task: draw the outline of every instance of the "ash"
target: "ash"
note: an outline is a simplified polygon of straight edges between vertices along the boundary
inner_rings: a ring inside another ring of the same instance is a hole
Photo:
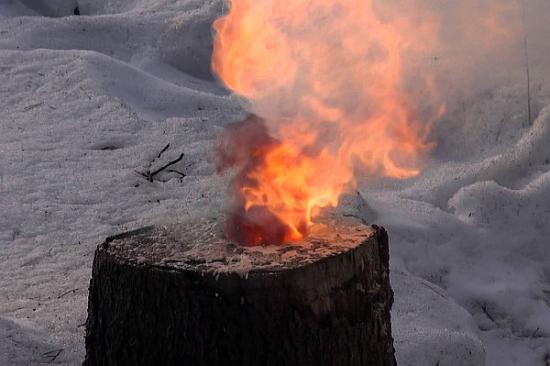
[[[345,219],[315,224],[306,239],[299,243],[280,245],[270,245],[254,247],[243,247],[225,238],[219,222],[202,220],[182,224],[145,228],[129,235],[123,235],[113,240],[108,240],[108,252],[124,260],[139,264],[144,263],[155,266],[181,270],[190,269],[203,272],[235,272],[245,276],[251,271],[269,272],[300,267],[328,257],[337,255],[356,247],[371,238],[374,232],[372,228],[357,221]]]

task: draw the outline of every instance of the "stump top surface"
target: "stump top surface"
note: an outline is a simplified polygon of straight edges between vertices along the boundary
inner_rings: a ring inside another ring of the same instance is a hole
[[[211,220],[185,224],[176,224],[159,227],[149,227],[111,237],[102,245],[107,253],[122,261],[140,265],[149,265],[174,270],[190,270],[202,272],[233,272],[245,274],[251,272],[272,272],[304,266],[325,258],[341,254],[365,243],[374,237],[374,228],[352,219],[346,219],[313,225],[307,238],[299,243],[275,246],[243,247],[225,238],[219,222]]]

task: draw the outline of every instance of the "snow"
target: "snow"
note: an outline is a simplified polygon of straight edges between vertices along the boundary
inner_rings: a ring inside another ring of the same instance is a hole
[[[223,179],[216,176],[208,159],[213,139],[225,124],[245,116],[237,100],[217,85],[208,71],[211,42],[210,23],[225,9],[221,1],[167,0],[3,0],[0,4],[0,215],[0,365],[80,364],[84,353],[83,334],[93,250],[106,236],[151,224],[183,222],[195,217],[215,218],[224,205]],[[550,85],[547,75],[548,32],[537,31],[537,20],[546,19],[548,7],[542,0],[529,0],[531,57],[534,121],[527,125],[523,68],[505,80],[487,64],[478,75],[453,74],[448,79],[459,85],[450,93],[447,114],[433,129],[439,146],[431,153],[421,177],[403,182],[360,179],[361,196],[345,198],[343,207],[370,222],[384,225],[390,232],[393,286],[396,294],[392,318],[398,362],[402,365],[542,365],[550,349]],[[187,176],[164,172],[152,184],[136,173],[152,170],[177,157],[184,152],[184,159],[173,167]],[[77,3],[82,16],[72,16]],[[159,159],[158,153],[170,142],[170,146]]]

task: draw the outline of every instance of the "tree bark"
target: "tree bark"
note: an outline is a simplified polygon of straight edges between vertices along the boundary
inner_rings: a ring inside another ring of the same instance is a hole
[[[388,237],[384,228],[353,223],[331,223],[312,233],[303,244],[278,247],[242,248],[226,241],[213,225],[203,223],[189,227],[149,227],[109,238],[96,249],[90,286],[86,332],[86,357],[83,365],[205,365],[272,366],[396,365],[389,317],[393,296],[389,281]]]

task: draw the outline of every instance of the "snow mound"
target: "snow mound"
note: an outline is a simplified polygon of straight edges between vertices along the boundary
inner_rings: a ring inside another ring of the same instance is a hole
[[[5,0],[0,2],[0,105],[2,116],[0,128],[0,212],[0,245],[0,364],[52,363],[75,365],[83,360],[83,337],[88,284],[94,248],[107,236],[147,225],[189,221],[197,217],[215,220],[224,206],[224,178],[217,177],[208,159],[215,136],[224,125],[246,115],[235,99],[216,83],[210,71],[211,21],[225,10],[223,0]],[[386,226],[389,232],[395,305],[392,315],[397,357],[401,365],[484,365],[521,365],[542,364],[550,351],[550,139],[550,93],[547,32],[537,29],[536,24],[546,24],[547,0],[529,0],[528,16],[539,20],[528,24],[531,62],[533,121],[527,121],[525,79],[471,86],[449,93],[454,96],[445,116],[434,128],[433,135],[438,142],[420,177],[402,182],[359,178],[358,191],[342,198],[341,213]],[[154,170],[184,153],[183,159],[149,183],[140,173]]]
[[[391,274],[392,278],[392,285],[395,292],[395,300],[392,315],[392,328],[394,335],[398,364],[403,366],[430,365],[480,366],[485,365],[485,349],[477,334],[477,328],[470,314],[458,305],[446,295],[445,291],[433,284],[418,278],[398,269],[393,269]]]

